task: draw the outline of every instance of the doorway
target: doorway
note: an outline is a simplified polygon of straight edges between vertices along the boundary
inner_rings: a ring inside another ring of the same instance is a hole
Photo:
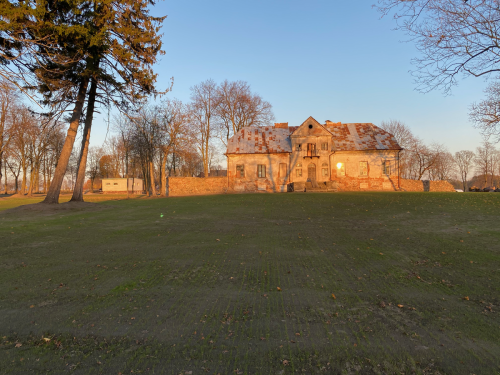
[[[314,163],[310,163],[308,166],[308,180],[312,183],[313,187],[316,185],[316,166]]]

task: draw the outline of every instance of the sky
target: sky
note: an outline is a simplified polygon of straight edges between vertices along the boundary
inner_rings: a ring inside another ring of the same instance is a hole
[[[338,122],[369,122],[379,125],[383,120],[397,119],[407,124],[415,134],[427,143],[437,142],[446,145],[451,152],[467,149],[473,150],[481,144],[482,137],[468,120],[468,109],[471,104],[482,99],[487,82],[479,77],[462,79],[449,97],[438,91],[425,94],[419,93],[409,70],[413,69],[411,59],[418,56],[418,52],[404,34],[394,30],[395,24],[393,18],[382,18],[372,6],[377,0],[326,1],[314,0],[165,0],[152,7],[152,15],[167,15],[162,29],[164,53],[154,70],[158,73],[158,89],[166,89],[174,77],[174,87],[167,97],[189,102],[190,87],[210,78],[219,83],[226,79],[247,81],[253,90],[272,104],[276,122],[288,122],[290,126],[299,125],[310,116],[323,123],[327,120]],[[102,116],[94,133],[93,144],[103,143],[107,130]]]

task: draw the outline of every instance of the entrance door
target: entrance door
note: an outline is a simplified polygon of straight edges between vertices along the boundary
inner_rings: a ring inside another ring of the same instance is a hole
[[[312,163],[308,165],[308,180],[310,180],[314,188],[316,185],[316,167],[314,163]]]

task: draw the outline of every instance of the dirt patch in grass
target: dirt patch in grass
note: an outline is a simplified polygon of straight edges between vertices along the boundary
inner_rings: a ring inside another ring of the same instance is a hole
[[[90,211],[98,211],[111,208],[111,206],[96,203],[92,202],[64,202],[66,203],[54,204],[48,204],[38,203],[23,205],[2,211],[0,215],[7,214],[20,214],[39,213],[47,215],[63,212]]]

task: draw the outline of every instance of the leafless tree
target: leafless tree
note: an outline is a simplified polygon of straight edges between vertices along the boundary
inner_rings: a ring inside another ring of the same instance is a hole
[[[405,172],[406,170],[407,175],[403,177],[419,180],[423,178],[426,173],[429,174],[431,169],[434,168],[438,161],[444,151],[442,145],[436,144],[429,146],[425,145],[419,138],[415,138],[409,145],[407,150]]]
[[[412,72],[416,79],[419,90],[426,92],[440,87],[447,94],[461,76],[471,76],[478,77],[500,72],[500,30],[498,26],[500,11],[498,0],[378,0],[377,8],[383,16],[392,15],[396,22],[396,29],[404,32],[415,45],[421,55],[413,60],[416,70]]]
[[[102,147],[90,147],[88,152],[87,169],[87,175],[90,180],[90,184],[91,188],[90,191],[93,192],[94,188],[94,184],[95,180],[101,175],[100,168],[100,163],[101,159],[104,154]]]
[[[474,163],[475,155],[473,151],[466,150],[462,150],[455,153],[454,159],[463,185],[464,192],[467,191],[467,178],[472,168]]]
[[[469,117],[474,126],[479,129],[486,138],[493,137],[497,143],[500,141],[500,80],[498,79],[490,83],[485,90],[486,98],[478,103],[473,103],[470,108]]]
[[[210,149],[210,142],[213,136],[214,130],[214,126],[213,121],[216,114],[217,104],[217,85],[211,78],[191,88],[191,101],[190,108],[193,131],[196,136],[196,142],[202,159],[204,172],[205,176],[208,176],[209,171]]]
[[[226,80],[216,88],[216,98],[217,104],[214,111],[218,128],[221,134],[221,140],[226,145],[229,138],[245,126],[262,126],[271,125],[274,120],[271,103],[263,100],[260,95],[252,93],[249,84],[243,81],[236,81],[230,82]]]
[[[490,141],[484,140],[481,147],[477,147],[476,152],[475,163],[477,171],[483,176],[484,180],[485,186],[488,186],[488,183],[493,184],[493,181],[497,156],[498,152]],[[490,180],[489,175],[491,175]]]
[[[3,155],[10,142],[12,134],[14,133],[12,117],[17,105],[19,101],[18,92],[14,85],[0,76],[0,180],[2,177],[2,162],[4,159]]]
[[[435,152],[437,149],[438,155],[436,161],[433,166],[429,170],[429,180],[447,180],[451,179],[454,173],[455,169],[455,162],[452,154],[448,151],[442,146],[438,146],[434,148]]]
[[[407,149],[413,141],[414,141],[415,137],[409,127],[403,122],[399,120],[392,119],[388,121],[382,121],[379,127],[393,135],[398,143],[403,149]]]

